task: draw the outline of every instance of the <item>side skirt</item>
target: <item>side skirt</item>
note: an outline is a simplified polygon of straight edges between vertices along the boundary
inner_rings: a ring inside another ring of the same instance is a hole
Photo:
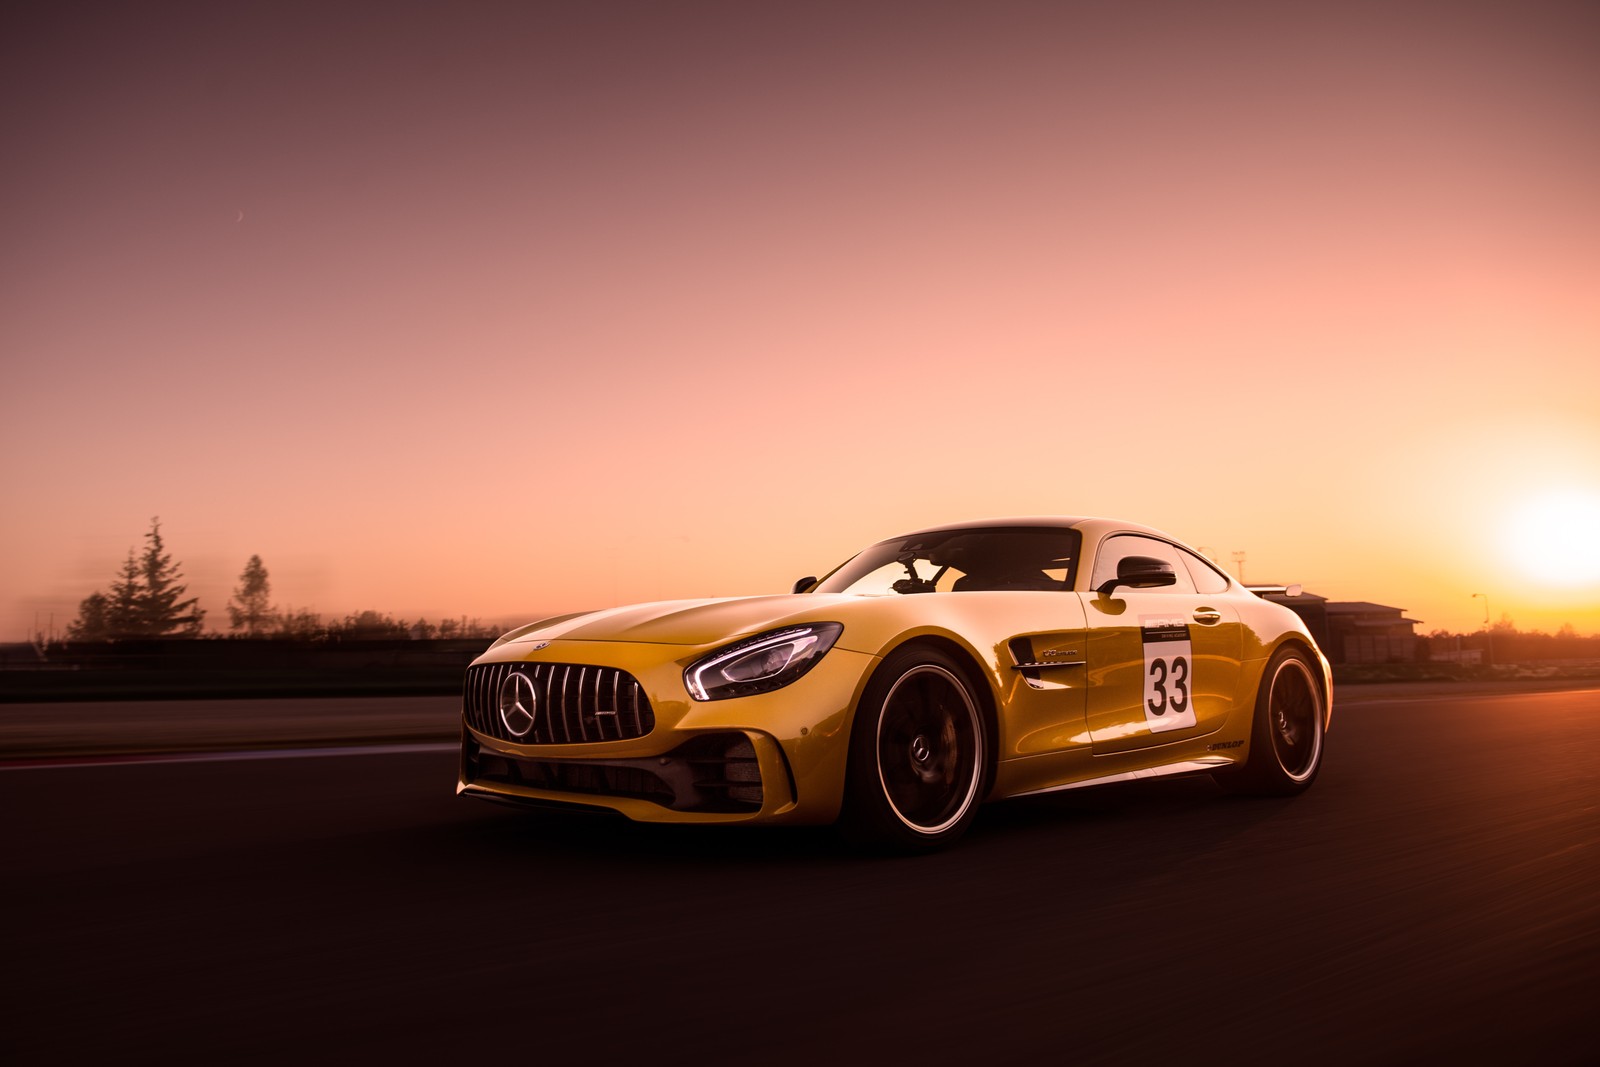
[[[1209,772],[1236,765],[1236,760],[1221,756],[1209,756],[1150,768],[1140,769],[1027,791],[1012,796],[1028,796],[1060,791],[1177,775]]]

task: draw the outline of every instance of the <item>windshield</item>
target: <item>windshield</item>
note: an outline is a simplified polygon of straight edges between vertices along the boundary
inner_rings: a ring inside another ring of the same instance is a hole
[[[1052,527],[991,527],[943,531],[888,540],[872,546],[820,582],[815,592],[874,595],[1007,590],[1068,591],[1072,590],[1081,537],[1076,530]]]

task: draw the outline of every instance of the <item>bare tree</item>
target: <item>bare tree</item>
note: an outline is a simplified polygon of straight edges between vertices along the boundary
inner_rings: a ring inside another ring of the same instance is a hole
[[[68,625],[66,633],[69,640],[82,641],[96,641],[107,640],[111,633],[109,620],[111,608],[111,601],[104,593],[97,591],[80,601],[78,616]]]
[[[277,613],[270,603],[270,585],[267,571],[258,555],[252,555],[240,576],[240,583],[234,590],[227,608],[231,628],[253,637],[265,634],[272,628]]]

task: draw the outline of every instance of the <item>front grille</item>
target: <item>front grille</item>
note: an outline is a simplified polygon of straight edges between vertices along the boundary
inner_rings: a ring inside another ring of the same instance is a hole
[[[463,711],[468,726],[482,734],[515,744],[560,744],[637,739],[654,729],[654,714],[640,684],[626,671],[605,667],[540,662],[536,663],[499,663],[469,667],[466,676]],[[523,736],[515,736],[508,728],[499,708],[499,693],[508,676],[515,672],[526,675],[531,682],[536,704],[532,726]]]

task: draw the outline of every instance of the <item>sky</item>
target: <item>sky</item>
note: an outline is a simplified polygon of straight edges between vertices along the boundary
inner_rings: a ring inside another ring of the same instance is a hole
[[[261,555],[280,608],[504,621],[636,601],[783,591],[883,537],[924,526],[1002,515],[1112,515],[1159,527],[1254,581],[1299,582],[1318,595],[1404,607],[1423,633],[1509,617],[1521,628],[1600,630],[1600,5],[1580,3],[1101,4],[277,3],[29,6],[0,42],[0,455],[0,641],[65,624],[160,516],[164,538],[216,629],[248,557]]]

